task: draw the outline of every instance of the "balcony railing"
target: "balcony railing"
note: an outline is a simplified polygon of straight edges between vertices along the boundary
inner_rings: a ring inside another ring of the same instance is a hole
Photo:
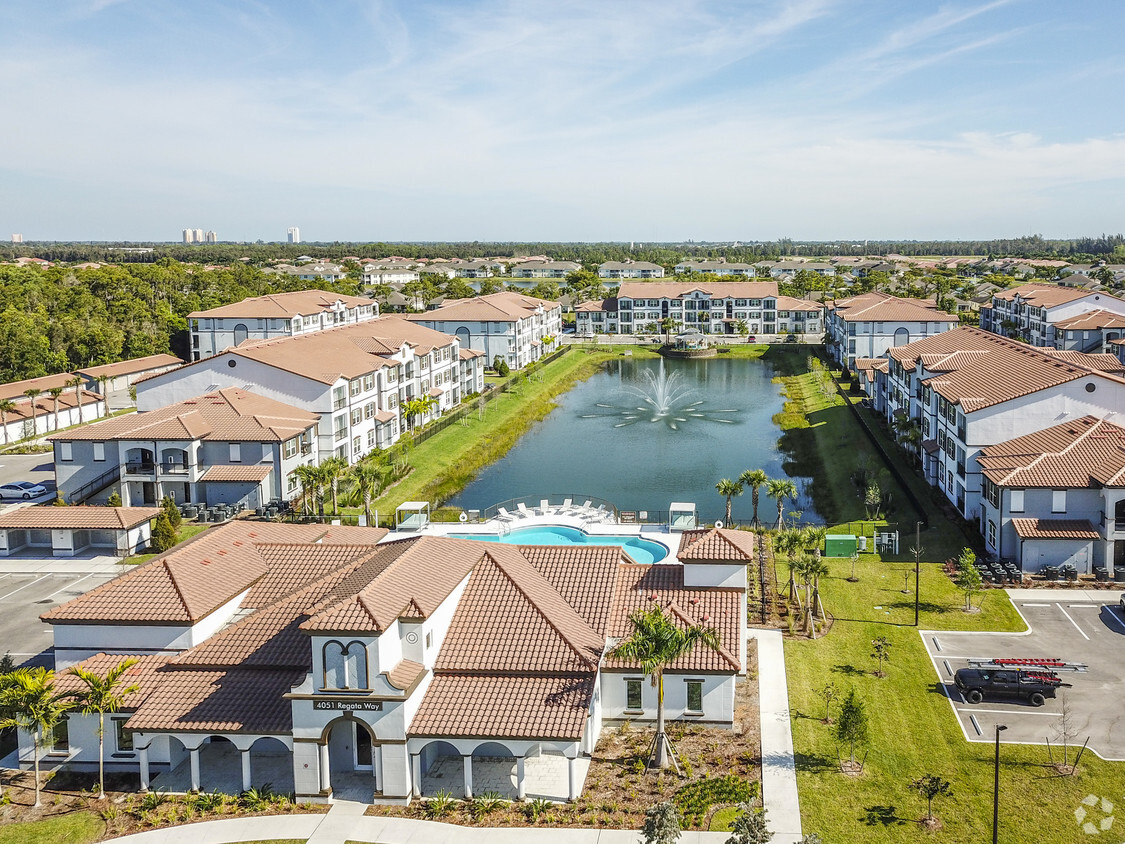
[[[193,464],[182,462],[165,462],[160,464],[160,470],[163,474],[184,475],[188,474]]]
[[[128,474],[144,474],[149,475],[154,474],[156,465],[154,461],[128,461],[125,465],[125,472]]]

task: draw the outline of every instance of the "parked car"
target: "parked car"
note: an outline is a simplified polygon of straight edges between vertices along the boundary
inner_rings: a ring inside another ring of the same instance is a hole
[[[24,481],[0,485],[0,499],[29,499],[38,497],[47,494],[47,489],[39,484]]]
[[[1047,697],[1053,698],[1058,687],[1071,685],[1062,682],[1056,673],[1040,668],[1005,668],[1001,669],[981,668],[964,668],[955,672],[954,683],[969,704],[980,703],[986,696],[1001,699],[1024,699],[1035,706],[1043,706]]]
[[[755,335],[749,335],[747,338],[747,342],[752,344],[757,343],[757,340]]]

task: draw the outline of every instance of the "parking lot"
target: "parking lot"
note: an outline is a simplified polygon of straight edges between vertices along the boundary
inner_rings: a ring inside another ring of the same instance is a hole
[[[43,503],[52,501],[56,490],[53,458],[51,453],[41,454],[0,454],[0,484],[22,481],[26,481],[43,485],[47,490],[47,494],[36,499],[35,503]],[[11,505],[12,501],[7,500],[0,502],[0,506]]]
[[[50,626],[38,620],[40,614],[111,579],[119,572],[110,558],[47,560],[28,559],[5,559],[0,564],[0,654],[10,653],[17,664],[53,666],[51,655],[52,637]]]
[[[1063,694],[1070,704],[1072,727],[1079,745],[1089,737],[1089,747],[1106,759],[1125,760],[1125,628],[1125,618],[1118,603],[1121,591],[1033,590],[1011,589],[1009,595],[1031,629],[1023,634],[932,631],[923,631],[923,639],[940,681],[934,691],[943,692],[949,699],[968,741],[994,741],[996,724],[1006,725],[1001,741],[1045,744],[1048,737],[1054,745]],[[978,705],[967,704],[953,683],[954,671],[968,666],[968,659],[1051,658],[1089,665],[1086,672],[1059,671],[1060,677],[1072,687],[1063,687],[1040,708],[1024,701],[1004,702],[987,697]]]

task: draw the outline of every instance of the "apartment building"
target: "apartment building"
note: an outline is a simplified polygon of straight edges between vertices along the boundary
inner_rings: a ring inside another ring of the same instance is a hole
[[[1100,308],[1062,319],[1054,323],[1054,347],[1061,350],[1085,352],[1114,352],[1119,345],[1115,342],[1125,337],[1125,315]]]
[[[60,495],[67,501],[105,500],[113,490],[118,491],[125,507],[155,506],[167,495],[179,503],[198,503],[212,506],[221,503],[257,508],[272,500],[291,497],[296,490],[292,472],[299,465],[318,462],[314,446],[319,415],[241,389],[229,388],[210,392],[154,410],[117,417],[52,435],[56,481]]]
[[[1049,566],[1073,565],[1081,574],[1090,574],[1097,566],[1109,572],[1125,571],[1125,429],[1105,419],[1087,415],[982,449],[977,459],[982,471],[981,529],[989,553],[1017,562],[1026,574]]]
[[[609,261],[601,264],[598,269],[598,277],[618,279],[630,278],[647,279],[663,278],[665,274],[663,267],[654,263],[633,261],[619,262]]]
[[[700,260],[694,261],[686,260],[681,262],[674,267],[674,273],[678,275],[691,273],[702,274],[710,274],[720,276],[742,276],[748,278],[757,278],[757,272],[754,266],[749,264],[733,262],[728,262],[721,260]]]
[[[34,437],[105,416],[107,412],[106,403],[102,396],[84,387],[83,377],[70,373],[61,373],[42,377],[0,384],[0,427],[4,444]]]
[[[1103,291],[1095,291],[1055,284],[1030,283],[993,293],[991,304],[980,309],[980,327],[991,332],[1022,340],[1035,346],[1056,346],[1059,342],[1057,338],[1058,324],[1092,311],[1099,310],[1125,317],[1125,302]],[[1077,351],[1102,351],[1096,344],[1097,338],[1091,337],[1084,347]],[[1072,348],[1064,337],[1062,348]]]
[[[578,333],[614,333],[623,334],[662,333],[664,320],[670,318],[675,325],[674,330],[695,329],[706,334],[737,335],[744,328],[750,335],[787,333],[818,334],[823,331],[822,309],[821,304],[778,295],[776,282],[724,282],[702,283],[665,281],[661,282],[622,282],[616,297],[581,304],[576,310],[576,329]]]
[[[581,265],[575,262],[565,261],[527,261],[511,266],[511,274],[512,278],[537,278],[564,279],[568,275],[581,269]]]
[[[826,318],[826,339],[829,352],[840,365],[849,370],[854,369],[858,358],[879,358],[884,356],[888,349],[950,330],[959,324],[958,317],[939,311],[933,301],[897,297],[884,293],[873,292],[828,303]]]
[[[194,312],[188,315],[192,349],[192,360],[205,359],[248,340],[260,340],[308,334],[347,324],[360,323],[376,318],[379,314],[378,304],[367,298],[342,295],[320,290],[305,290],[261,296],[207,310]]]
[[[392,446],[409,424],[423,423],[457,406],[465,395],[465,384],[476,385],[471,392],[483,391],[483,354],[462,355],[458,339],[395,316],[386,316],[325,330],[246,343],[170,372],[138,381],[138,409],[152,410],[221,388],[239,387],[320,415],[316,448],[321,460],[333,454],[354,462],[374,449]],[[432,408],[408,419],[404,405],[423,396],[433,400]]]
[[[457,336],[461,349],[474,349],[482,353],[486,364],[490,365],[498,358],[506,362],[511,369],[519,369],[539,359],[556,348],[562,329],[561,304],[508,291],[465,299],[448,300],[435,310],[407,316],[409,320],[448,335]]]
[[[1125,409],[1125,369],[1113,355],[1094,355],[1037,348],[972,327],[959,328],[888,350],[887,372],[874,371],[883,399],[882,412],[896,429],[909,424],[920,432],[917,449],[926,481],[940,489],[966,519],[979,523],[981,512],[982,478],[977,458],[981,450],[1013,438],[1041,431],[1068,417],[1091,415],[1099,417]]]

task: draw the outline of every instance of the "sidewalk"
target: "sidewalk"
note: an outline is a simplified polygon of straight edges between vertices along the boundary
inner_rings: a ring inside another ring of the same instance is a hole
[[[750,629],[747,636],[757,641],[757,647],[761,742],[763,803],[766,810],[768,827],[774,834],[771,844],[792,844],[801,840],[802,834],[783,646],[781,631]]]

